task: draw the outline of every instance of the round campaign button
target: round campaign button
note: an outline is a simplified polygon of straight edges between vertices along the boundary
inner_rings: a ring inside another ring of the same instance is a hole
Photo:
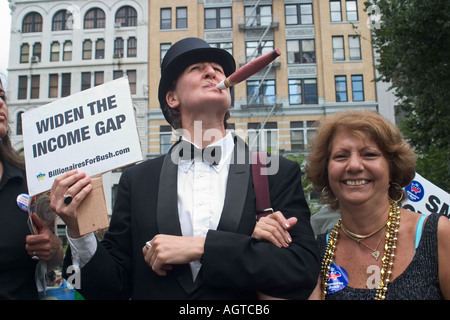
[[[18,195],[17,200],[17,204],[19,208],[23,211],[28,213],[28,209],[29,195],[24,193]]]
[[[342,289],[347,286],[348,282],[348,275],[345,269],[344,268],[333,263],[330,267],[331,267],[328,277],[329,277],[328,282],[327,292],[330,293],[334,293]]]

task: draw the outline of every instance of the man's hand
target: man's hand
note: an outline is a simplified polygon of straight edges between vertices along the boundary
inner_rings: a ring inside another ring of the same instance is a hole
[[[201,237],[189,237],[175,236],[159,234],[157,235],[143,247],[142,251],[143,253],[145,262],[151,267],[154,272],[161,276],[167,275],[167,271],[172,270],[172,265],[185,264],[195,260],[199,260],[203,254],[204,250],[205,238]]]

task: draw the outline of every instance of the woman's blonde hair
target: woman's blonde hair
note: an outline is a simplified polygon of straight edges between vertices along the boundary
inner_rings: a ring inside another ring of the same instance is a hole
[[[400,201],[406,196],[402,188],[408,185],[414,177],[415,173],[416,156],[414,151],[408,142],[404,139],[402,134],[395,125],[392,124],[384,118],[377,112],[368,110],[360,111],[351,110],[328,115],[319,120],[316,135],[311,144],[306,166],[306,176],[313,184],[316,191],[322,191],[322,202],[329,205],[332,210],[337,210],[339,206],[338,200],[331,190],[328,178],[328,164],[330,155],[332,138],[338,128],[343,128],[348,130],[359,137],[365,139],[369,138],[375,142],[389,162],[389,171],[390,177],[389,196],[391,199]]]

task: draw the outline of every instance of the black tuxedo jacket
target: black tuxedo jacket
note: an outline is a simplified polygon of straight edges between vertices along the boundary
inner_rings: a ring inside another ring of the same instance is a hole
[[[319,262],[317,246],[309,220],[310,214],[303,192],[299,164],[283,158],[279,158],[279,171],[274,175],[268,176],[271,202],[273,208],[280,211],[287,217],[297,217],[299,221],[290,232],[293,241],[288,248],[279,248],[267,242],[250,238],[256,224],[255,213],[255,198],[250,164],[231,164],[223,210],[217,230],[210,230],[207,234],[200,273],[194,283],[192,279],[189,265],[177,265],[165,276],[157,276],[144,261],[142,247],[157,234],[181,235],[177,204],[177,165],[171,160],[170,151],[168,155],[143,162],[124,171],[121,177],[109,229],[92,258],[81,270],[81,294],[88,299],[255,299],[257,291],[278,297],[300,299],[307,298],[317,283],[319,268]]]

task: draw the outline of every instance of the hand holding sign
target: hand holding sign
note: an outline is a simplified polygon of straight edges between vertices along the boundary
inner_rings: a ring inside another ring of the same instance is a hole
[[[92,187],[90,177],[143,160],[128,82],[126,77],[78,93],[22,114],[23,130],[23,138],[27,180],[30,196],[50,190],[54,182],[58,187],[52,194],[52,208],[60,214],[74,235],[80,235],[106,227],[108,223],[106,208],[101,179]],[[63,203],[66,192],[72,192],[73,201],[69,204]],[[80,206],[90,192],[94,202],[88,201],[91,205]],[[80,179],[74,179],[74,174],[78,170],[82,171]],[[74,180],[70,183],[65,180],[70,175]],[[77,208],[87,214],[79,216]],[[65,190],[61,189],[63,179],[66,183]]]
[[[23,141],[29,191],[30,196],[49,190],[55,178],[65,172],[80,169],[90,176],[106,172],[142,160],[142,156],[127,77],[125,77],[78,93],[24,113],[22,117],[23,127]]]

